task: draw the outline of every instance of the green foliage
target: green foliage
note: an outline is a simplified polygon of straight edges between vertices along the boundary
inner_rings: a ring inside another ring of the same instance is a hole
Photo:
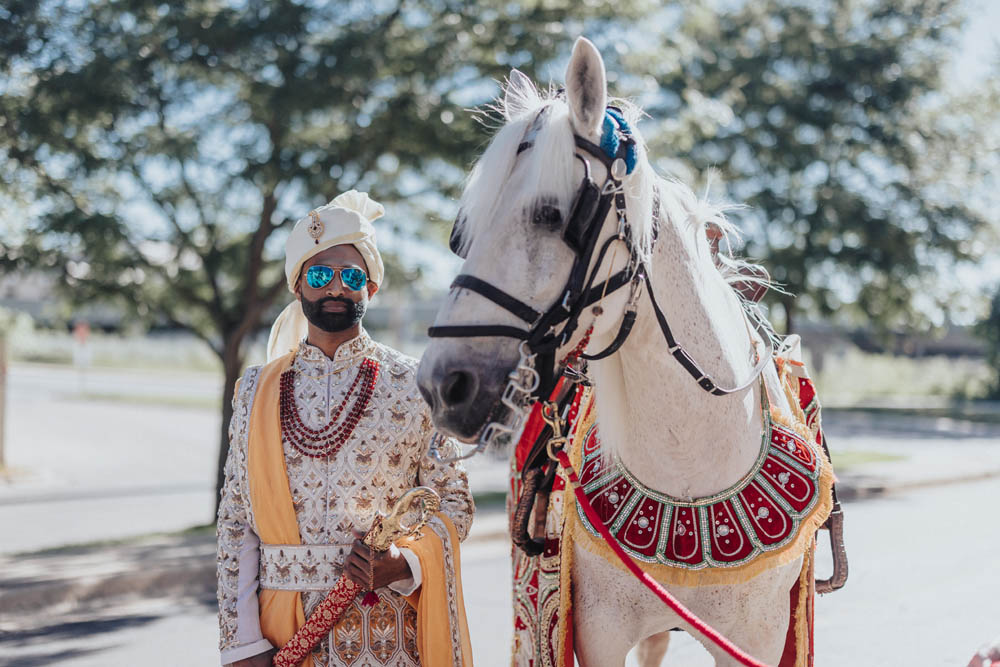
[[[224,357],[262,322],[284,290],[280,231],[310,208],[351,187],[369,190],[378,200],[401,203],[396,212],[427,211],[456,189],[484,134],[465,108],[488,100],[512,63],[532,74],[567,48],[572,35],[603,15],[627,16],[633,4],[573,6],[574,22],[564,22],[570,3],[358,2],[310,5],[284,0],[239,3],[119,1],[114,2],[24,2],[8,7],[0,37],[5,82],[0,110],[0,145],[6,194],[31,192],[26,199],[39,215],[19,232],[24,241],[1,255],[34,253],[59,269],[76,302],[116,299],[138,317],[169,322],[193,330]],[[434,234],[421,215],[400,215],[396,230],[406,236]]]
[[[789,329],[798,311],[893,329],[926,328],[928,309],[943,323],[950,295],[937,284],[938,272],[956,262],[977,259],[975,236],[985,222],[985,215],[968,204],[973,186],[979,182],[983,117],[994,109],[963,107],[945,95],[942,78],[962,20],[959,0],[908,0],[903,2],[766,0],[738,4],[728,12],[692,6],[679,15],[669,43],[633,56],[635,65],[654,61],[650,113],[661,121],[653,153],[674,154],[697,173],[717,168],[732,200],[750,206],[742,216],[749,233],[748,254],[763,258],[775,277],[794,297],[781,298]]]
[[[987,392],[987,398],[1000,398],[1000,285],[995,291],[990,301],[988,314],[976,324],[976,333],[987,343],[987,363],[993,371],[993,378]]]

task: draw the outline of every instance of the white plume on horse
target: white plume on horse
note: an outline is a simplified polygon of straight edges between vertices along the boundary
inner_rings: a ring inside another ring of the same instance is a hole
[[[580,37],[567,67],[565,95],[541,91],[515,69],[494,108],[505,122],[470,173],[455,228],[464,262],[462,271],[543,313],[560,299],[576,254],[540,210],[555,205],[565,221],[584,172],[585,154],[577,150],[574,135],[600,145],[608,100],[604,62],[593,44]],[[639,299],[635,327],[617,353],[589,365],[605,457],[618,459],[643,485],[677,499],[707,498],[735,486],[753,468],[762,448],[762,383],[753,382],[746,390],[719,397],[705,392],[670,354],[648,298]],[[738,272],[748,264],[735,260],[717,268],[704,231],[712,223],[728,234],[735,232],[725,217],[727,206],[711,204],[680,182],[658,176],[647,160],[645,145],[635,128],[642,111],[623,100],[611,100],[623,113],[636,141],[635,169],[622,178],[632,245],[648,272],[649,283],[680,344],[720,386],[735,387],[753,377],[755,364],[768,354],[768,345],[744,314],[747,305],[730,283],[747,278]],[[574,542],[572,573],[576,654],[583,667],[621,665],[628,650],[645,639],[642,664],[660,664],[671,627],[691,628],[619,567]],[[434,338],[422,358],[418,380],[439,429],[473,442],[492,415],[519,355],[517,338],[483,337]],[[789,590],[800,574],[802,555],[793,555],[739,584],[671,586],[671,592],[689,608],[747,652],[773,665],[782,654],[789,615]],[[619,289],[582,313],[578,329],[555,350],[558,360],[579,344],[592,324],[588,353],[604,350],[616,337],[629,302],[629,289]],[[434,322],[437,327],[489,325],[523,328],[523,322],[474,289],[453,289]],[[772,363],[763,372],[772,408],[792,414]],[[630,266],[629,250],[615,246],[599,269],[598,282]],[[613,206],[599,231],[597,247],[619,233]],[[600,160],[586,160],[597,184],[607,181],[608,170]],[[713,645],[705,645],[720,666],[738,663]],[[659,222],[654,245],[654,202]],[[530,134],[531,150],[519,151]]]

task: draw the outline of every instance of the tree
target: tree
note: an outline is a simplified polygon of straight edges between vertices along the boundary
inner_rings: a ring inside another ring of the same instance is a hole
[[[994,373],[992,383],[987,390],[987,398],[1000,398],[1000,285],[995,290],[990,301],[987,315],[976,324],[975,331],[986,342],[987,352],[986,356],[988,365],[993,369]]]
[[[978,256],[974,238],[985,222],[984,214],[968,205],[970,184],[976,183],[979,119],[951,106],[942,83],[961,21],[960,0],[809,2],[767,0],[737,4],[725,12],[692,6],[672,19],[677,23],[669,42],[652,53],[640,50],[630,62],[656,77],[649,112],[663,121],[655,135],[656,152],[671,153],[698,172],[717,168],[733,202],[748,204],[749,254],[761,257],[790,294],[779,296],[787,331],[793,331],[799,313],[852,317],[885,329],[917,327],[925,306],[947,308],[947,295],[936,281],[943,269]]]
[[[572,37],[607,16],[627,21],[642,3],[482,2],[427,0],[301,4],[292,0],[164,3],[145,0],[69,3],[18,0],[0,9],[0,171],[5,196],[21,198],[33,219],[10,232],[0,259],[54,268],[73,301],[113,300],[142,322],[165,322],[195,333],[218,354],[225,375],[218,480],[221,488],[234,384],[242,369],[247,337],[270,320],[285,292],[281,244],[290,222],[342,190],[360,187],[382,201],[408,203],[415,211],[454,191],[484,135],[464,108],[488,100],[512,65],[532,74],[570,46]],[[431,223],[415,215],[399,228],[412,237],[437,233]],[[406,262],[386,262],[399,275]]]

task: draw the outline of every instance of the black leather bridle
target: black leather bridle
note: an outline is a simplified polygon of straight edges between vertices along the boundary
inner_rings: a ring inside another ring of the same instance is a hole
[[[431,338],[508,337],[521,340],[537,358],[536,365],[540,380],[531,395],[536,400],[547,400],[558,379],[555,351],[567,343],[577,328],[583,311],[609,294],[631,283],[632,294],[616,338],[609,346],[597,354],[580,356],[589,360],[603,359],[617,351],[629,336],[636,318],[636,302],[640,286],[644,283],[669,351],[705,392],[720,396],[742,391],[751,386],[773,355],[761,356],[749,380],[735,388],[721,388],[677,342],[654,296],[647,271],[632,240],[627,218],[623,179],[631,171],[626,160],[634,161],[635,139],[623,120],[615,126],[617,149],[612,155],[583,137],[574,134],[576,148],[606,165],[608,175],[602,186],[592,180],[589,160],[576,153],[586,170],[570,208],[570,213],[562,227],[562,239],[575,253],[574,264],[560,297],[543,313],[508,293],[470,274],[459,274],[450,287],[468,289],[479,294],[528,324],[527,330],[503,324],[430,326],[428,333]],[[616,241],[625,244],[629,254],[628,266],[599,284],[594,283],[608,251]],[[534,146],[534,138],[551,106],[538,111],[518,147],[518,155]],[[597,241],[611,205],[615,207],[618,218],[618,231],[597,248]],[[457,223],[450,241],[451,249],[462,257]],[[659,203],[653,198],[653,240],[656,241]],[[621,119],[620,110],[610,107],[608,114]],[[596,250],[597,259],[588,273]]]
[[[546,399],[557,379],[555,351],[567,343],[578,327],[583,310],[630,283],[636,288],[644,275],[625,215],[626,206],[622,180],[628,171],[626,159],[635,148],[635,141],[630,133],[618,129],[617,151],[612,155],[583,137],[575,135],[575,145],[590,157],[600,160],[607,168],[608,176],[602,186],[593,181],[589,160],[576,154],[584,166],[585,173],[572,202],[565,223],[561,225],[562,240],[574,251],[575,257],[572,269],[559,298],[544,312],[539,311],[508,293],[470,274],[459,274],[450,286],[476,292],[528,324],[528,329],[504,325],[452,325],[431,327],[428,332],[429,337],[507,337],[523,340],[537,358],[536,367],[541,378],[533,397]],[[599,284],[594,284],[608,250],[617,241],[624,243],[630,258],[627,266]],[[596,355],[583,355],[589,359],[600,359],[614,353],[627,338],[635,319],[633,310],[624,322],[618,336],[610,346]],[[534,137],[551,106],[538,112],[518,146],[518,155],[534,146]],[[603,224],[613,204],[619,216],[619,233],[608,238],[598,249],[597,243]],[[457,223],[450,242],[452,250],[461,255]],[[553,206],[542,215],[562,215]],[[587,272],[596,251],[597,257],[593,270]]]

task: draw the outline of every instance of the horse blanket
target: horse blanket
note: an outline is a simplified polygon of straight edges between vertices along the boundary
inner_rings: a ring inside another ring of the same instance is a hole
[[[688,586],[742,583],[769,568],[804,557],[800,576],[789,592],[791,610],[784,652],[778,667],[809,667],[813,665],[814,535],[831,510],[833,473],[823,449],[820,410],[814,385],[800,362],[778,358],[778,378],[794,414],[789,415],[768,407],[767,391],[762,391],[764,429],[761,450],[753,468],[736,485],[714,496],[690,502],[671,497],[644,486],[618,461],[603,467],[591,390],[579,386],[567,418],[571,439],[570,456],[589,501],[622,548],[661,583]],[[562,469],[555,476],[545,519],[545,550],[533,558],[515,547],[513,553],[514,636],[511,663],[517,667],[573,667],[573,641],[571,559],[575,542],[603,556],[612,564],[623,567],[580,509]],[[510,509],[511,513],[521,490],[521,473],[525,458],[542,425],[537,405],[512,458]]]

